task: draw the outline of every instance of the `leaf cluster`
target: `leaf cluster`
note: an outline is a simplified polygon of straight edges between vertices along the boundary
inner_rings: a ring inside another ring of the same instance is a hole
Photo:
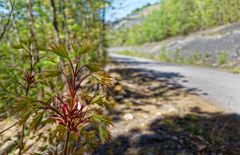
[[[53,146],[62,136],[70,134],[70,139],[67,138],[67,141],[77,143],[76,147],[67,146],[72,153],[84,150],[89,148],[93,149],[99,145],[99,143],[104,143],[111,138],[109,127],[113,124],[110,118],[104,115],[103,111],[110,108],[102,92],[98,91],[93,95],[88,89],[84,89],[83,85],[90,82],[91,84],[87,86],[93,87],[93,83],[91,83],[91,79],[95,79],[99,83],[102,88],[111,86],[111,78],[105,73],[101,71],[101,65],[93,63],[87,63],[81,64],[81,58],[92,50],[90,42],[72,45],[72,52],[75,51],[75,57],[70,57],[70,52],[65,45],[53,43],[47,51],[57,55],[57,56],[66,60],[62,62],[63,66],[56,65],[55,70],[48,70],[44,71],[38,75],[36,75],[36,80],[33,81],[39,84],[40,83],[50,84],[54,87],[49,86],[45,92],[46,97],[40,99],[36,96],[27,94],[26,95],[22,95],[16,98],[12,108],[15,115],[18,119],[18,125],[21,126],[27,124],[30,130],[29,131],[34,133],[39,130],[36,130],[49,124],[56,126],[55,130],[49,131],[51,135],[45,139]],[[32,52],[31,48],[27,48],[32,43],[26,42],[22,42],[18,45],[13,46],[18,49],[26,48],[29,54],[31,59]],[[29,75],[33,75],[35,64],[31,64],[32,62],[30,58]],[[27,86],[25,90],[30,92],[32,87],[28,87],[30,82],[27,78],[25,79]],[[55,133],[56,138],[53,137]]]

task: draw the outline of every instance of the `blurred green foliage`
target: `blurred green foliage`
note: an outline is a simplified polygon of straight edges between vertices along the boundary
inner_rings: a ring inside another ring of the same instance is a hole
[[[228,59],[228,53],[224,52],[222,52],[217,55],[218,64],[221,65],[226,64]]]

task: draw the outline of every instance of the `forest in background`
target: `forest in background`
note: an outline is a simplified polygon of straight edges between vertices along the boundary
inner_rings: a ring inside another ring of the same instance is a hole
[[[111,46],[130,45],[137,45],[142,44],[148,42],[153,42],[160,41],[169,37],[180,35],[186,35],[192,32],[230,23],[238,22],[240,18],[240,1],[238,0],[181,0],[183,1],[175,0],[161,0],[159,5],[159,9],[152,12],[151,14],[144,17],[141,23],[130,28],[122,28],[114,30],[110,30],[108,34],[108,39],[110,42]]]

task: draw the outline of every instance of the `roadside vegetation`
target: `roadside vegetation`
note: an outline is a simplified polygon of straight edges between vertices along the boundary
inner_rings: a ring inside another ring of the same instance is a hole
[[[109,32],[109,40],[112,46],[129,45],[137,45],[142,44],[148,42],[153,42],[160,41],[167,38],[178,35],[186,35],[193,32],[209,28],[220,25],[222,25],[239,21],[240,13],[239,9],[240,5],[239,0],[220,0],[216,1],[212,0],[185,0],[181,1],[177,0],[161,0],[159,5],[159,9],[155,11],[146,17],[144,17],[143,22],[128,29],[120,29],[114,30]]]
[[[220,52],[215,59],[216,60],[211,60],[214,62],[212,63],[208,62],[209,57],[208,53],[205,53],[205,55],[201,55],[201,53],[197,51],[192,54],[194,55],[186,57],[184,57],[180,56],[180,51],[178,50],[174,51],[176,52],[171,52],[164,50],[163,50],[158,53],[149,53],[133,51],[120,51],[115,53],[119,54],[124,55],[137,57],[149,59],[158,61],[163,62],[173,63],[177,64],[181,64],[190,65],[207,67],[220,68],[220,69],[228,71],[232,73],[239,74],[240,72],[240,68],[234,64],[229,64],[228,59],[228,54],[225,52]],[[170,56],[170,53],[172,53],[174,54]]]

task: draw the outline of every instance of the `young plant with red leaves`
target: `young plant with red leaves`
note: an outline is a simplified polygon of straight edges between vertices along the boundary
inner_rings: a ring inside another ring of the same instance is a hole
[[[87,59],[87,53],[93,51],[91,43],[87,42],[84,42],[80,44],[73,44],[70,52],[65,45],[51,44],[48,51],[60,56],[62,61],[57,70],[52,70],[44,71],[41,76],[35,77],[34,72],[25,73],[24,80],[28,81],[27,88],[37,81],[39,83],[45,81],[45,83],[50,85],[49,89],[44,90],[46,94],[50,94],[49,98],[39,100],[37,97],[35,98],[26,95],[18,97],[14,106],[16,113],[19,118],[18,124],[24,124],[30,120],[29,127],[31,131],[36,131],[40,124],[47,125],[41,122],[56,123],[58,124],[53,133],[49,133],[49,143],[54,143],[52,139],[56,138],[61,135],[65,135],[63,154],[65,155],[82,153],[83,151],[94,149],[100,142],[103,143],[110,138],[109,127],[113,124],[110,118],[104,115],[105,109],[109,107],[103,94],[104,88],[111,86],[111,78],[105,73],[101,71],[99,65],[92,63],[87,63],[83,58]],[[95,90],[94,83],[97,84],[99,89],[94,92],[92,90]],[[60,86],[60,90],[55,90]],[[62,130],[63,127],[65,131]],[[55,137],[50,135],[55,135]]]
[[[102,143],[107,139],[110,138],[110,134],[107,128],[112,124],[110,119],[102,114],[102,109],[99,107],[106,107],[107,105],[103,98],[102,94],[95,95],[91,96],[82,91],[82,85],[84,81],[93,76],[102,86],[107,86],[107,87],[111,85],[111,79],[103,72],[101,72],[96,64],[86,64],[80,65],[82,55],[88,52],[91,52],[91,45],[88,41],[84,43],[79,45],[75,44],[72,47],[74,53],[75,51],[75,61],[71,60],[66,47],[63,45],[51,44],[50,51],[66,59],[69,64],[64,66],[69,68],[61,68],[59,71],[63,78],[67,87],[66,88],[68,93],[63,96],[54,96],[52,102],[52,106],[59,112],[55,112],[51,117],[60,125],[64,126],[67,132],[66,136],[64,154],[68,154],[68,145],[69,137],[70,133],[74,133],[79,139],[81,136],[81,131],[83,127],[87,125],[94,124],[98,129]],[[87,69],[89,72],[85,73]]]

